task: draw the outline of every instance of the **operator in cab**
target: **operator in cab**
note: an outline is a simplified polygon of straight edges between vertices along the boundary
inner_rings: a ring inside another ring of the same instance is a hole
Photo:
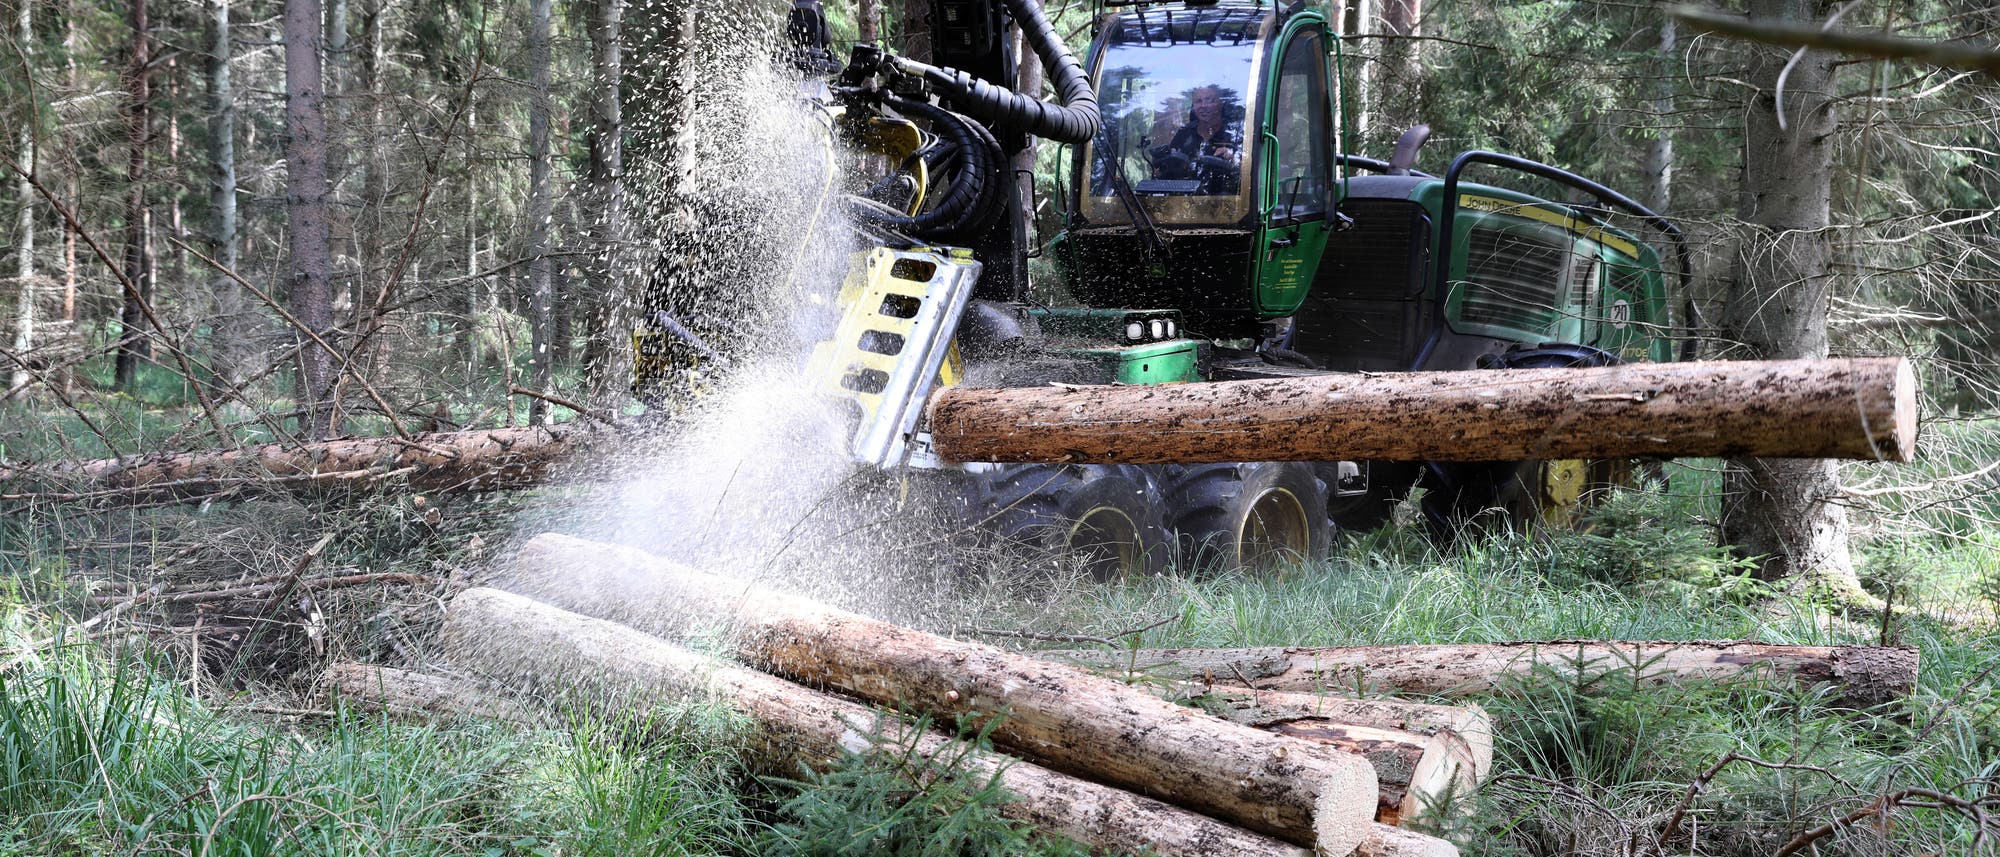
[[[1168,143],[1151,149],[1154,179],[1192,179],[1200,182],[1200,194],[1235,194],[1239,188],[1243,112],[1231,93],[1219,85],[1210,84],[1197,87],[1191,94],[1192,105],[1187,122],[1174,135]]]

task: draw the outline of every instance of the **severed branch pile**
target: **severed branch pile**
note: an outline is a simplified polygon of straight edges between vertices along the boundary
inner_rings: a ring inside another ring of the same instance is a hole
[[[530,718],[528,700],[621,710],[681,699],[716,697],[749,716],[761,737],[748,747],[753,760],[774,771],[822,766],[883,739],[929,752],[949,745],[950,736],[926,733],[872,706],[985,728],[997,751],[971,757],[978,772],[997,772],[1013,799],[1002,811],[1098,849],[1162,854],[1451,855],[1453,845],[1399,828],[1477,787],[1493,766],[1491,725],[1480,709],[1187,682],[1126,683],[1074,666],[910,629],[683,566],[631,549],[549,534],[531,540],[487,588],[468,589],[450,603],[441,637],[448,661],[478,682],[343,664],[328,679],[336,693],[414,712],[450,711],[516,720]],[[713,654],[698,654],[672,641],[699,638]]]

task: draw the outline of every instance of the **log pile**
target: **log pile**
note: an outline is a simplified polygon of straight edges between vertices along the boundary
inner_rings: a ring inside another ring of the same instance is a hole
[[[753,584],[708,574],[635,550],[550,534],[531,540],[507,567],[452,600],[440,638],[447,660],[480,683],[353,665],[338,666],[327,682],[338,695],[408,712],[532,719],[530,703],[641,712],[664,700],[717,699],[747,715],[756,732],[746,751],[757,765],[786,773],[882,745],[965,759],[972,773],[1000,776],[1011,797],[1002,812],[1099,850],[1177,855],[1455,855],[1453,845],[1395,826],[1422,818],[1477,788],[1493,767],[1493,725],[1478,707],[1324,696],[1326,672],[1298,667],[1293,654],[1333,650],[1145,653],[1147,663],[1173,666],[1190,681],[1129,684],[1083,668],[901,627]],[[1908,686],[1892,670],[1816,669],[1811,663],[1901,663],[1899,652],[1828,652],[1689,646],[1712,663],[1777,665],[1805,678],[1868,686],[1862,697]],[[983,726],[996,750],[975,754],[886,711]],[[1394,675],[1393,659],[1378,649],[1357,675]],[[1406,660],[1433,649],[1451,663],[1454,647],[1389,647]],[[1608,657],[1665,645],[1599,643]],[[1711,674],[1683,658],[1672,681]],[[1500,674],[1517,668],[1520,656],[1481,660]],[[710,654],[696,654],[673,641],[699,637]],[[1258,686],[1227,688],[1224,674]],[[1221,674],[1194,664],[1230,664]]]

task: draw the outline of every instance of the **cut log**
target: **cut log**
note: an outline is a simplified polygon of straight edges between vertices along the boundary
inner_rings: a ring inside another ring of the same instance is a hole
[[[992,389],[944,388],[929,403],[929,431],[938,454],[959,461],[1121,463],[1360,460],[1473,461],[1670,456],[1839,458],[1908,461],[1915,451],[1915,379],[1908,362],[1898,357],[1842,360],[1631,364],[1600,368],[1488,370],[1397,374],[1335,374],[1161,386],[1072,386]]]
[[[1440,738],[1459,748],[1477,782],[1490,775],[1493,758],[1493,726],[1486,712],[1475,704],[1439,705],[1388,699],[1362,699],[1313,693],[1271,691],[1204,685],[1159,685],[1168,697],[1243,724],[1264,728],[1287,722],[1317,721],[1415,733]]]
[[[1453,695],[1490,693],[1504,677],[1527,675],[1538,667],[1572,673],[1579,664],[1590,670],[1637,669],[1643,682],[1659,685],[1691,680],[1715,680],[1762,673],[1798,682],[1832,684],[1842,704],[1863,708],[1908,695],[1916,679],[1919,656],[1914,646],[1794,646],[1726,641],[1561,641],[1485,644],[1361,646],[1356,647],[1145,650],[1137,652],[1064,651],[1042,653],[1068,662],[1120,670],[1132,667],[1156,676],[1238,686],[1248,682],[1261,689],[1308,692],[1327,690]]]
[[[331,700],[344,701],[357,708],[425,718],[452,716],[478,718],[534,725],[545,721],[532,711],[506,699],[486,693],[472,682],[451,677],[361,663],[336,663],[324,675],[322,693]]]
[[[1183,708],[1129,686],[1079,670],[978,644],[942,638],[756,586],[710,575],[631,549],[546,533],[524,546],[501,587],[572,610],[670,636],[724,623],[724,646],[747,662],[816,686],[832,687],[881,704],[911,708],[945,720],[962,716],[993,719],[993,742],[1053,768],[1132,790],[1335,856],[1352,852],[1368,830],[1377,804],[1377,777],[1364,759],[1327,747],[1285,738]]]
[[[822,770],[845,753],[869,750],[872,737],[890,746],[914,748],[927,757],[958,757],[950,739],[911,727],[898,718],[755,671],[728,666],[623,625],[587,617],[498,590],[472,588],[451,603],[441,636],[446,652],[459,666],[481,672],[490,682],[551,701],[582,702],[601,710],[640,710],[665,701],[715,698],[749,716],[761,733],[748,747],[760,768],[793,775],[801,763]],[[968,771],[984,778],[998,772],[1012,800],[1001,806],[1002,813],[1099,849],[1177,855],[1241,854],[1304,857],[1306,850],[1157,801],[994,754],[968,753]],[[1391,834],[1375,833],[1387,845],[1399,841]]]
[[[63,499],[119,498],[134,501],[198,498],[230,490],[269,492],[323,486],[360,484],[405,476],[413,488],[423,491],[476,491],[527,486],[540,480],[555,461],[604,430],[581,422],[555,426],[418,434],[407,440],[391,437],[360,437],[294,445],[266,444],[230,450],[135,456],[32,468],[0,468],[0,485],[8,495]]]

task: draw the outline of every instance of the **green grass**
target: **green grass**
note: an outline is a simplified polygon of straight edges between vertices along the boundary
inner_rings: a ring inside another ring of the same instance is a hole
[[[740,855],[755,832],[740,795],[742,779],[727,741],[666,738],[632,750],[603,724],[583,724],[571,732],[535,732],[468,723],[420,728],[344,711],[325,724],[278,727],[225,716],[188,698],[182,687],[128,656],[105,658],[84,646],[56,644],[40,647],[0,674],[0,853],[15,854],[394,855]]]

